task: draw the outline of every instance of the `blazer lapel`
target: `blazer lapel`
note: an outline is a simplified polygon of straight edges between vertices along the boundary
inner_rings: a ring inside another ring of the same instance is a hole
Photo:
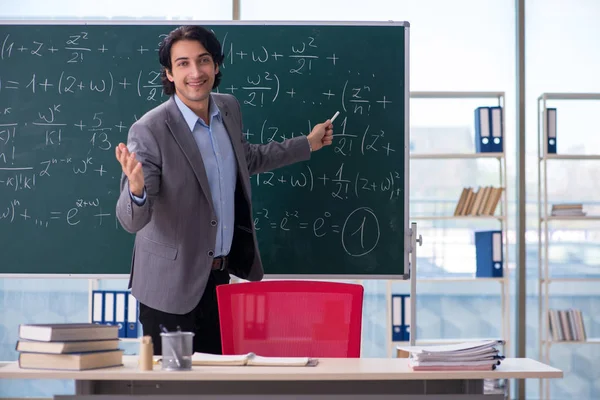
[[[209,195],[210,189],[206,172],[199,148],[190,131],[189,128],[179,110],[173,96],[167,105],[167,120],[165,121],[172,134],[188,161],[211,207],[214,208],[212,201],[212,196]]]
[[[243,147],[240,141],[235,139],[231,132],[236,132],[236,129],[241,132],[241,127],[237,127],[230,110],[227,104],[217,95],[213,95],[213,99],[219,108],[223,119],[223,123],[229,136],[234,151],[238,166],[238,174],[242,171],[247,170],[247,164]],[[249,195],[245,183],[242,188],[247,196]]]

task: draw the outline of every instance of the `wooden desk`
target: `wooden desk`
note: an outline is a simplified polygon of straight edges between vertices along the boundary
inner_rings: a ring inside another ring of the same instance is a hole
[[[75,379],[77,395],[95,394],[116,395],[120,394],[135,395],[159,394],[180,395],[190,394],[207,396],[231,399],[246,398],[263,398],[270,395],[292,395],[296,398],[315,396],[319,398],[385,399],[389,398],[406,399],[437,398],[442,399],[483,399],[483,379],[563,378],[563,371],[530,359],[505,359],[496,371],[438,371],[416,372],[409,369],[407,359],[386,358],[382,359],[367,358],[355,359],[321,359],[317,367],[265,367],[251,366],[195,367],[190,371],[161,371],[157,365],[153,371],[137,371],[137,356],[125,356],[123,367],[84,371],[28,370],[19,368],[16,362],[0,363],[0,379]],[[485,396],[484,400],[491,400],[502,397]]]

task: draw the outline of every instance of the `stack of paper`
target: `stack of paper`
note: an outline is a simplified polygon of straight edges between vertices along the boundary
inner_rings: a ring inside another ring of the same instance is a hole
[[[490,340],[486,341],[467,342],[449,345],[425,346],[411,346],[397,347],[399,349],[410,353],[409,360],[409,365],[411,369],[416,371],[461,370],[493,370],[499,365],[504,356],[500,355],[496,346],[505,344],[502,340]]]

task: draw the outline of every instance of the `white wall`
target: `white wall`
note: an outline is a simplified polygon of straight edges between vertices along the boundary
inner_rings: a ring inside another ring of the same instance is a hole
[[[232,16],[232,5],[231,1],[183,0],[164,1],[154,0],[102,0],[98,1],[58,0],[49,1],[35,0],[22,0],[16,1],[2,0],[0,11],[0,18],[68,18],[72,19],[90,17],[106,17],[110,18],[122,16],[137,18],[168,19],[176,18],[204,20],[230,20]]]

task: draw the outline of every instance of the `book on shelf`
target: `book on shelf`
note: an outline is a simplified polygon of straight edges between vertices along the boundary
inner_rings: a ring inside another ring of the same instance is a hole
[[[412,370],[419,371],[471,370],[493,370],[499,365],[504,358],[497,347],[505,342],[501,340],[487,340],[485,341],[475,341],[446,345],[420,346],[399,346],[398,349],[409,353],[409,358],[408,362],[409,366]]]
[[[16,347],[16,351],[21,352],[30,352],[43,353],[60,354],[77,353],[112,350],[117,350],[119,345],[119,340],[113,339],[107,340],[90,340],[63,342],[49,342],[25,340],[18,340]]]
[[[318,364],[318,360],[313,358],[305,357],[271,357],[259,356],[253,353],[237,355],[217,355],[197,352],[192,355],[192,365],[195,366],[276,366],[280,367],[287,366],[314,366]]]
[[[64,323],[60,324],[23,324],[19,325],[19,339],[49,342],[68,341],[98,340],[111,339],[118,339],[118,331],[119,327],[116,325],[103,325],[88,323]]]
[[[549,330],[550,336],[553,341],[586,341],[586,335],[584,323],[581,310],[575,309],[557,310],[559,309],[550,309],[548,314]]]
[[[57,354],[31,353],[23,352],[19,353],[18,364],[20,368],[27,369],[71,370],[76,371],[103,368],[119,366],[123,364],[122,360],[123,354],[123,350],[115,350],[111,351],[91,352],[75,354]]]
[[[486,186],[484,187],[480,187],[475,191],[470,187],[463,188],[454,212],[454,216],[492,216],[495,214],[497,206],[501,198],[503,188],[499,187]]]
[[[583,209],[583,204],[579,203],[562,203],[558,204],[552,204],[551,216],[586,216],[587,214]]]

